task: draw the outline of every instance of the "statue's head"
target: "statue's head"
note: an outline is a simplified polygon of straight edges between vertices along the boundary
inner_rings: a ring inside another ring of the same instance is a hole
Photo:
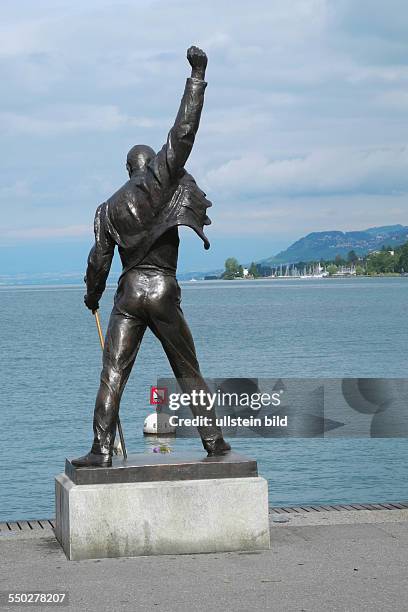
[[[150,147],[146,145],[136,145],[131,148],[127,155],[127,160],[126,167],[130,177],[134,173],[138,173],[144,171],[146,167],[153,158],[155,154],[154,150]]]

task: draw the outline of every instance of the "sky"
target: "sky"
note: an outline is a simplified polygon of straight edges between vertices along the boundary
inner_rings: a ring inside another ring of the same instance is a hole
[[[0,170],[0,274],[84,271],[91,242],[94,209],[126,181],[125,159],[128,148],[140,142],[160,149],[174,120],[189,70],[185,55],[190,44],[197,44],[209,54],[206,97],[200,129],[187,167],[213,202],[211,213],[213,224],[206,230],[213,247],[207,253],[192,230],[183,230],[179,269],[185,271],[221,268],[226,257],[235,255],[242,263],[269,257],[310,231],[355,230],[377,225],[408,224],[408,5],[401,0],[234,0],[132,0],[23,0],[0,3],[0,76],[3,88],[0,104],[1,159]]]

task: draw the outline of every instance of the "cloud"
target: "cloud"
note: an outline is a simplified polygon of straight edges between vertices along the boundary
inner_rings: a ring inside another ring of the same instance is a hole
[[[408,146],[389,149],[353,150],[347,149],[314,151],[302,157],[270,160],[264,155],[254,152],[230,161],[207,173],[206,182],[214,192],[240,195],[245,199],[248,195],[263,194],[295,196],[365,193],[386,193],[391,195],[408,191]]]
[[[367,64],[376,64],[380,66],[395,64],[405,65],[408,48],[408,43],[406,34],[408,25],[408,14],[405,0],[389,0],[385,6],[383,0],[360,0],[356,2],[352,0],[336,0],[336,4],[332,6],[331,14],[332,26],[336,36],[333,42],[336,47],[345,51],[353,56],[355,63],[360,62]]]
[[[408,104],[408,89],[398,89],[394,90],[390,90],[379,94],[376,101],[379,106],[385,108],[385,110],[389,112],[398,111],[407,112]],[[408,78],[408,71],[407,76]]]
[[[151,119],[130,117],[124,114],[115,106],[71,105],[67,106],[51,107],[33,115],[21,114],[13,112],[0,112],[0,130],[15,133],[38,135],[54,135],[69,132],[113,131],[125,128],[149,128],[155,124]]]
[[[210,241],[215,244],[225,236],[247,236],[256,249],[256,240],[260,237],[269,236],[271,241],[270,253],[274,252],[273,244],[285,236],[289,237],[288,243],[310,232],[334,230],[348,231],[353,230],[363,230],[370,226],[379,226],[399,223],[406,218],[406,196],[401,195],[392,197],[386,196],[361,195],[351,195],[346,199],[342,196],[320,196],[318,208],[316,205],[316,198],[312,196],[296,197],[267,196],[249,201],[237,203],[235,198],[218,201],[211,210],[212,224],[209,231]],[[297,231],[302,226],[302,232]]]

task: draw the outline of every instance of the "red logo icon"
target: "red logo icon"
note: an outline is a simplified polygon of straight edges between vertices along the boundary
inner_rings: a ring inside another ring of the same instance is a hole
[[[164,388],[156,387],[152,386],[150,390],[150,404],[153,405],[163,405],[167,403],[167,388],[163,387]]]

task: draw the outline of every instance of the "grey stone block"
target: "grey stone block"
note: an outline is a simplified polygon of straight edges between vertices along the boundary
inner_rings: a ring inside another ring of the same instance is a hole
[[[228,551],[260,550],[269,548],[268,496],[267,481],[261,477],[230,478],[195,480],[83,485],[75,485],[64,473],[56,477],[56,535],[68,559],[74,560],[113,557],[127,557],[145,555],[205,553]]]

